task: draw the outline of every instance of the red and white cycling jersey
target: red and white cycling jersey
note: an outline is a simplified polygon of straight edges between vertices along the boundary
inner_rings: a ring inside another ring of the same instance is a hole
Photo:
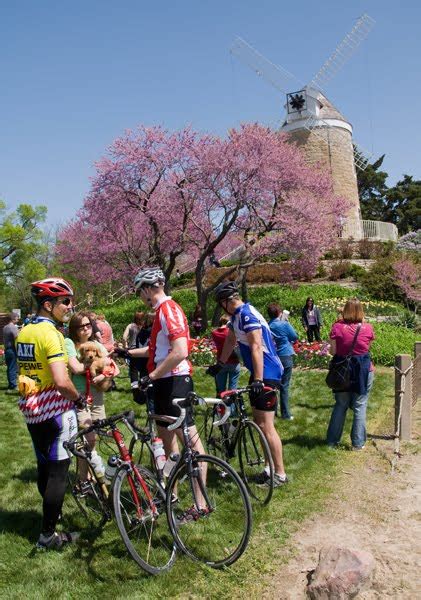
[[[151,372],[162,363],[171,351],[171,342],[179,338],[186,337],[189,351],[190,349],[190,336],[188,323],[185,315],[181,307],[170,297],[166,296],[160,303],[157,308],[149,342],[148,372]],[[192,371],[192,367],[190,361],[186,359],[179,363],[176,367],[162,376],[163,378],[178,375],[191,375]]]

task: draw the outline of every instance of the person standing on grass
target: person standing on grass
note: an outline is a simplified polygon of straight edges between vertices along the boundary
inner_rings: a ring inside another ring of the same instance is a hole
[[[347,301],[343,309],[343,318],[333,324],[330,334],[331,354],[340,357],[344,357],[350,353],[353,345],[351,363],[351,386],[350,391],[334,392],[335,401],[327,432],[327,444],[331,447],[336,447],[339,443],[342,436],[347,410],[351,408],[353,412],[353,422],[351,432],[352,449],[357,451],[365,448],[366,436],[366,412],[369,395],[373,384],[374,374],[374,369],[369,352],[370,346],[375,337],[372,325],[364,322],[364,315],[363,308],[359,300],[352,299]]]
[[[217,398],[224,390],[232,390],[237,388],[240,372],[240,364],[238,355],[234,350],[224,366],[215,377],[216,390]],[[222,315],[219,321],[219,327],[211,332],[212,338],[217,351],[217,359],[219,362],[225,342],[229,332],[228,324],[229,322],[229,317]]]
[[[262,315],[250,303],[244,303],[240,297],[237,286],[234,282],[229,281],[219,284],[214,291],[215,300],[224,311],[231,316],[230,327],[219,362],[208,369],[208,373],[215,376],[222,370],[232,353],[238,341],[242,358],[245,366],[250,371],[250,402],[252,407],[253,419],[262,430],[269,444],[275,468],[274,483],[275,488],[281,486],[288,481],[285,471],[283,461],[282,442],[275,428],[274,419],[277,399],[275,390],[280,388],[280,383],[283,371],[282,365],[277,355],[268,324]],[[268,397],[264,390],[265,386],[273,388],[275,392]],[[262,485],[269,479],[266,471],[261,474]]]
[[[190,347],[190,335],[187,319],[181,307],[164,292],[165,276],[159,267],[148,267],[140,270],[134,279],[135,290],[146,305],[156,311],[147,348],[135,348],[125,351],[117,348],[115,352],[126,357],[148,357],[148,378],[152,385],[152,394],[155,414],[179,417],[179,409],[171,403],[174,398],[184,398],[193,390],[192,367],[188,358]],[[158,436],[163,440],[166,457],[178,452],[177,436],[183,443],[181,427],[174,431],[168,431],[168,423],[157,421]],[[188,430],[193,449],[201,455],[205,452],[195,425],[192,410],[188,408],[187,413]],[[186,520],[194,520],[202,506],[191,507],[185,516]],[[203,476],[206,481],[206,463],[202,463]]]
[[[302,310],[302,323],[307,335],[308,342],[312,344],[314,337],[317,341],[321,341],[320,332],[323,323],[320,311],[318,307],[314,304],[314,300],[310,297],[308,297],[305,305]]]
[[[8,322],[3,329],[3,338],[5,354],[5,359],[7,370],[8,390],[12,391],[17,389],[17,375],[18,367],[15,341],[18,335],[19,331],[17,324],[19,318],[16,313],[11,313],[8,318]]]
[[[76,407],[85,405],[85,398],[79,393],[69,377],[67,366],[68,360],[63,336],[56,327],[66,322],[71,318],[74,293],[69,283],[60,278],[48,278],[31,284],[31,293],[38,306],[37,314],[33,321],[22,329],[16,340],[17,355],[20,370],[19,381],[19,407],[24,416],[36,455],[38,476],[37,481],[38,489],[43,499],[43,516],[41,533],[36,546],[39,550],[59,549],[77,539],[77,534],[56,531],[56,526],[60,516],[66,488],[68,471],[70,460],[62,442],[68,441],[77,431]]]
[[[281,419],[292,420],[293,418],[289,408],[289,389],[293,367],[293,357],[295,354],[292,344],[298,340],[298,335],[292,326],[285,320],[281,320],[282,311],[279,305],[275,303],[269,303],[267,310],[270,319],[269,325],[275,344],[277,354],[284,368],[281,380],[280,389],[280,397]]]

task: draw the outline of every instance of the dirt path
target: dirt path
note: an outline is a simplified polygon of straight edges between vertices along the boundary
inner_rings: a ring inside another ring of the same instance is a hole
[[[269,590],[263,597],[267,599],[298,600],[304,598],[308,571],[314,569],[317,563],[319,550],[324,545],[339,545],[354,549],[362,549],[372,553],[377,564],[372,587],[358,596],[363,600],[369,600],[389,598],[411,600],[421,598],[421,402],[418,402],[417,420],[414,429],[418,431],[417,439],[403,447],[404,454],[399,460],[397,469],[392,476],[390,461],[393,455],[393,440],[378,439],[368,444],[364,452],[352,454],[349,467],[341,473],[337,490],[326,506],[324,514],[312,518],[293,536],[290,547],[294,549],[294,556],[273,580]]]

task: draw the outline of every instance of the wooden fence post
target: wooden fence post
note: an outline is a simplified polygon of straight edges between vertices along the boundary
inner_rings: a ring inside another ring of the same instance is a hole
[[[395,431],[397,431],[398,426],[399,410],[401,394],[402,389],[404,389],[402,396],[401,414],[400,435],[401,440],[409,441],[411,438],[411,429],[412,388],[412,380],[410,368],[404,377],[404,382],[400,372],[405,372],[412,364],[412,357],[409,355],[397,355],[395,358],[395,366],[398,370],[395,371]]]

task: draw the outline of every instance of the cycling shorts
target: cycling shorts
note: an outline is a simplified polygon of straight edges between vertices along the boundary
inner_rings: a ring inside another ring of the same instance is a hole
[[[271,394],[264,392],[257,398],[250,401],[251,406],[257,410],[268,412],[275,412],[277,403],[277,395],[276,390],[280,390],[280,381],[276,380],[268,379],[263,380],[264,385],[273,388],[275,391]],[[252,379],[248,382],[251,384],[253,380]]]
[[[31,436],[35,452],[38,462],[45,463],[49,461],[59,461],[69,459],[68,453],[63,446],[63,442],[68,441],[77,431],[77,419],[75,410],[71,409],[61,414],[39,423],[31,424],[26,424]]]
[[[159,379],[153,382],[152,396],[153,400],[155,414],[160,415],[165,415],[178,417],[180,413],[178,407],[172,405],[173,398],[185,398],[190,391],[193,391],[193,379],[188,375],[178,375]],[[188,408],[186,412],[187,425],[190,427],[194,424],[193,413],[192,409]],[[158,424],[167,428],[169,424],[161,421],[157,421]]]

